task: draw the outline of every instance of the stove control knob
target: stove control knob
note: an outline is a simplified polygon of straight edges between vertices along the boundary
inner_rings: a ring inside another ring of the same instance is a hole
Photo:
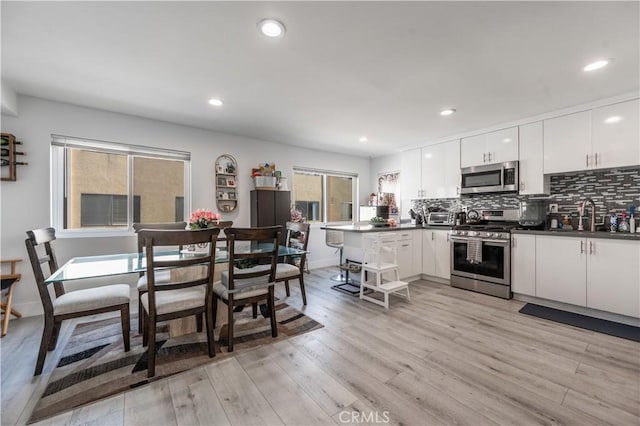
[[[498,233],[490,233],[489,236],[492,237],[498,237],[501,235]]]
[[[469,231],[468,234],[470,236],[477,236],[478,234],[478,232],[476,231]]]

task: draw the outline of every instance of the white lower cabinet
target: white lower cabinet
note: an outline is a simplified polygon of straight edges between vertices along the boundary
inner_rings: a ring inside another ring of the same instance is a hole
[[[535,256],[536,297],[582,306],[586,306],[586,265],[587,261],[586,248],[586,239],[581,238],[542,236],[537,235],[536,239]]]
[[[512,292],[633,317],[640,318],[640,241],[598,238],[583,238],[512,234]]]
[[[599,239],[587,239],[588,253],[586,291],[586,303],[587,307],[635,317],[640,317],[640,250],[640,242],[634,241]]]
[[[450,250],[449,229],[443,230],[429,229],[423,230],[422,251],[422,273],[428,275],[450,280]]]
[[[397,235],[396,247],[400,278],[406,278],[415,276],[421,274],[421,255],[422,251],[421,246],[421,241],[419,237],[421,233],[418,231],[405,231]]]
[[[511,266],[512,286],[512,292],[532,296],[536,295],[536,235],[526,235],[514,234],[512,237]]]

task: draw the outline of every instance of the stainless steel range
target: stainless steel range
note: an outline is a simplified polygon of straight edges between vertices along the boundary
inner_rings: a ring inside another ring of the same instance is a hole
[[[519,210],[482,210],[477,224],[458,225],[450,232],[451,248],[451,286],[457,287],[508,299],[512,298],[511,289],[511,269],[510,230],[518,226]]]

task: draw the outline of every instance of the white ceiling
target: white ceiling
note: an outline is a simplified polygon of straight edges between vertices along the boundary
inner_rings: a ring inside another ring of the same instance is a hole
[[[2,2],[2,80],[17,93],[311,148],[375,156],[432,140],[640,89],[639,2],[150,2]],[[284,38],[270,40],[257,33],[256,22],[265,17],[279,18],[288,29]],[[610,67],[588,74],[580,71],[585,64],[602,57],[616,59]],[[220,109],[207,105],[208,98],[219,97],[226,103]],[[440,109],[453,106],[459,113],[441,118]],[[358,138],[366,134],[370,142],[360,143]]]

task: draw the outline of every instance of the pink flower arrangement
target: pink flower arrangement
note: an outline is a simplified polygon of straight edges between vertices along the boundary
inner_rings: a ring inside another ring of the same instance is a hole
[[[210,225],[215,224],[221,219],[221,215],[217,213],[214,213],[208,210],[198,209],[191,213],[189,221],[189,225],[191,229],[204,229],[209,227]]]
[[[297,222],[301,223],[305,222],[305,218],[303,217],[302,212],[298,210],[295,208],[294,207],[291,211],[291,221],[293,222]]]

